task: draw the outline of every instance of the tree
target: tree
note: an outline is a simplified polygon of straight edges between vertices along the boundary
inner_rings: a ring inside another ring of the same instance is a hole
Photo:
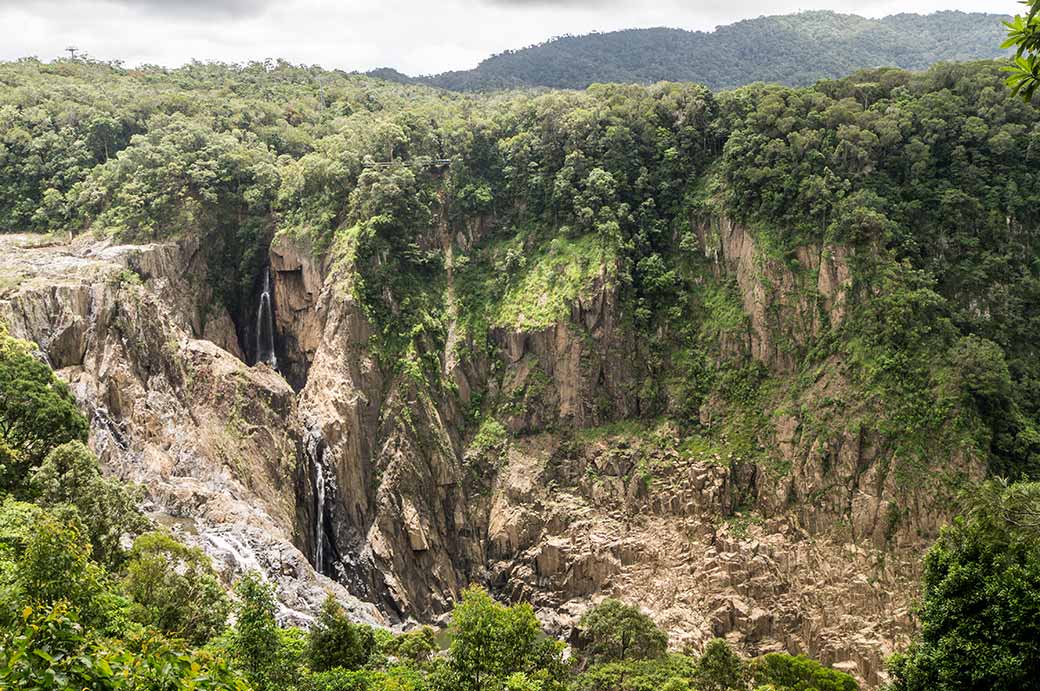
[[[764,686],[783,691],[857,691],[859,687],[854,678],[847,674],[825,666],[816,661],[801,655],[794,656],[784,653],[770,653],[752,661],[751,670],[753,681],[756,686]]]
[[[228,669],[227,663],[202,651],[186,651],[148,632],[128,640],[98,637],[80,621],[67,602],[61,601],[51,605],[25,608],[14,625],[0,632],[0,688],[63,691],[67,689],[88,689],[100,691],[171,691],[185,689],[197,691],[249,691],[242,678]]]
[[[996,480],[986,483],[971,497],[967,514],[945,528],[926,556],[920,635],[908,650],[890,660],[894,691],[948,691],[971,688],[1019,691],[1035,688],[1036,672],[1040,667],[1040,483],[1007,484]]]
[[[668,654],[654,659],[619,662],[600,663],[592,666],[578,675],[571,687],[571,691],[663,691],[668,688],[678,691],[699,690],[693,681],[696,670],[695,660],[680,654]]]
[[[1023,0],[1030,10],[1024,15],[1016,15],[1010,22],[1006,22],[1008,39],[1000,47],[1017,49],[1013,65],[1004,69],[1011,74],[1007,77],[1007,84],[1012,90],[1012,94],[1020,96],[1024,101],[1029,102],[1040,85],[1040,0]]]
[[[66,602],[77,611],[80,620],[93,625],[103,624],[104,604],[101,599],[105,577],[104,570],[90,559],[91,546],[79,521],[66,522],[39,507],[9,499],[0,506],[0,537],[7,555],[0,554],[0,562],[10,560],[7,573],[0,584],[0,591],[7,590],[7,605],[14,608],[39,605],[50,606],[60,601]]]
[[[116,480],[105,478],[101,475],[94,453],[80,441],[70,441],[53,449],[29,477],[29,486],[39,502],[56,512],[71,511],[83,522],[93,548],[93,558],[100,563],[117,566],[124,554],[120,544],[123,535],[138,533],[147,526],[147,521],[137,508],[138,496],[134,490]]]
[[[495,602],[484,589],[474,586],[463,591],[462,599],[453,610],[449,632],[452,638],[446,665],[435,673],[435,686],[446,691],[486,691],[499,688],[511,677],[516,684],[540,684],[541,691],[552,691],[563,688],[564,669],[561,642],[544,637],[530,605],[525,603],[508,607]]]
[[[700,691],[738,691],[746,688],[746,664],[732,649],[724,639],[717,639],[710,640],[698,661],[694,677],[694,687]]]
[[[375,638],[370,627],[352,623],[339,603],[330,595],[323,604],[317,620],[308,635],[308,659],[312,670],[320,672],[339,667],[349,670],[361,669],[368,661],[375,646]]]
[[[283,639],[275,617],[277,609],[273,587],[253,571],[240,578],[234,589],[240,600],[236,608],[237,619],[231,638],[231,651],[238,668],[242,670],[251,684],[260,691],[273,691],[281,688],[280,683],[294,679],[295,664],[286,664],[286,652],[283,647]]]
[[[6,468],[0,479],[0,489],[19,491],[23,489],[28,470],[40,462],[52,448],[69,441],[86,441],[88,428],[87,421],[79,411],[67,386],[57,378],[48,366],[33,357],[30,343],[9,337],[5,326],[0,322],[0,437],[4,450],[0,455],[0,461]]]
[[[230,604],[207,556],[199,549],[186,546],[164,533],[151,532],[140,536],[135,541],[129,555],[123,586],[127,594],[134,600],[136,616],[142,623],[156,627],[168,634],[183,638],[194,645],[201,645],[220,632],[226,625]]]
[[[420,666],[428,662],[438,648],[434,630],[429,626],[424,626],[393,637],[384,648],[386,652],[408,662],[413,665]]]
[[[637,607],[625,604],[616,599],[608,598],[586,613],[579,623],[584,642],[581,653],[588,662],[607,662],[656,658],[664,654],[667,647],[667,635],[657,627],[655,623]]]

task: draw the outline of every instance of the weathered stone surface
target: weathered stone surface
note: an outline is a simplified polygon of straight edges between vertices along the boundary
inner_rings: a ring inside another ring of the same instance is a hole
[[[324,283],[324,267],[321,261],[315,258],[307,241],[280,235],[275,237],[271,245],[269,254],[274,294],[276,332],[281,336],[286,357],[282,368],[291,382],[302,384],[320,346],[326,313],[325,306],[319,299]]]
[[[210,305],[208,321],[201,319],[198,306],[212,298],[201,282],[207,273],[192,242],[117,248],[83,239],[70,246],[30,247],[35,239],[27,236],[0,236],[1,265],[15,267],[25,275],[0,298],[0,315],[14,336],[37,342],[44,355],[68,383],[91,422],[90,441],[106,472],[144,487],[148,512],[214,557],[228,582],[253,568],[276,584],[284,620],[306,624],[329,592],[335,595],[359,618],[374,622],[385,621],[376,609],[351,597],[341,585],[317,575],[293,542],[296,532],[297,414],[294,393],[281,376],[264,366],[249,369],[235,354],[238,350],[227,313]],[[208,332],[218,343],[194,338]],[[128,267],[142,280],[127,280]]]

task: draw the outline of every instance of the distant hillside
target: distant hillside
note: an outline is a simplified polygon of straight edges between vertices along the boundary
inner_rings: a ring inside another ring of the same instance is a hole
[[[723,26],[710,33],[664,28],[640,29],[555,38],[538,45],[494,55],[474,69],[413,78],[387,67],[369,72],[374,77],[405,83],[425,83],[452,90],[475,91],[517,87],[583,88],[594,82],[651,83],[659,81],[691,81],[719,89],[760,81],[806,86],[822,78],[835,78],[863,68],[888,65],[919,71],[939,61],[957,61],[998,57],[1004,36],[1003,15],[949,11],[927,15],[899,14],[877,20],[825,11],[814,11],[788,15],[763,17]]]

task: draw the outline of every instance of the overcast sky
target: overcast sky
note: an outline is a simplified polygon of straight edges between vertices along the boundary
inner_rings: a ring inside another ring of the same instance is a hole
[[[108,0],[0,0],[0,59],[34,56],[49,60],[71,45],[99,59],[121,59],[130,65],[149,63],[176,66],[193,59],[235,62],[273,58],[348,70],[364,70],[388,65],[411,75],[471,68],[488,55],[542,41],[550,36],[637,27],[666,26],[706,31],[741,19],[808,9],[829,9],[875,17],[900,12],[931,12],[943,9],[1014,13],[1022,6],[1012,0],[807,0],[642,0],[369,0]]]

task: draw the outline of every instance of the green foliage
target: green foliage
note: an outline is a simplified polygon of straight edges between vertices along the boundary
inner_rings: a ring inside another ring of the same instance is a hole
[[[667,688],[677,691],[686,691],[697,688],[691,683],[696,668],[694,660],[682,655],[667,655],[653,659],[595,664],[580,674],[574,681],[571,687],[572,691],[662,691]]]
[[[23,602],[48,606],[64,600],[87,618],[98,616],[98,597],[102,591],[104,572],[97,564],[90,560],[91,546],[81,526],[75,523],[65,523],[50,514],[43,513],[38,516],[18,558],[17,576]]]
[[[1029,10],[1025,15],[1017,15],[1009,22],[1003,22],[1007,28],[1007,39],[1000,48],[1014,48],[1016,52],[1012,65],[1004,69],[1010,73],[1006,81],[1012,91],[1012,95],[1019,95],[1024,101],[1029,102],[1040,85],[1040,3],[1036,0],[1024,0]]]
[[[5,327],[0,322],[0,439],[3,445],[3,456],[0,460],[0,490],[13,491],[24,491],[28,470],[39,463],[52,448],[69,441],[86,441],[88,425],[85,419],[78,410],[67,386],[57,378],[48,366],[33,357],[30,344],[10,337]]]
[[[375,638],[370,627],[355,624],[350,621],[342,607],[330,596],[324,603],[315,624],[308,633],[308,649],[307,653],[310,669],[320,673],[337,667],[347,670],[359,670],[367,664],[375,646]]]
[[[493,324],[523,330],[536,330],[550,326],[558,320],[566,317],[571,305],[611,263],[603,251],[601,241],[594,235],[587,235],[573,241],[563,238],[555,238],[542,253],[529,258],[522,279],[507,291],[497,309]]]
[[[263,145],[246,135],[245,142],[228,134],[214,132],[179,114],[148,123],[148,133],[131,139],[130,145],[114,159],[95,170],[84,184],[81,202],[96,205],[101,209],[94,219],[95,226],[126,239],[140,239],[189,231],[208,215],[226,213],[230,205],[236,212],[237,220],[241,221],[253,214],[265,215],[270,208],[271,198],[278,181],[273,158]],[[219,216],[208,220],[219,222]]]
[[[475,450],[481,453],[494,449],[500,449],[507,442],[508,436],[506,431],[502,424],[492,417],[488,417],[482,421],[478,430],[473,439],[472,446]]]
[[[371,72],[373,76],[408,83],[427,83],[447,89],[475,91],[531,86],[582,89],[595,82],[650,83],[662,81],[685,81],[703,83],[717,90],[761,81],[808,85],[826,77],[834,78],[865,67],[892,65],[919,71],[936,62],[998,57],[1002,15],[942,11],[926,15],[899,14],[876,20],[824,11],[811,11],[788,15],[761,17],[723,26],[707,33],[664,28],[638,29],[578,36],[562,36],[523,49],[507,51],[484,60],[476,69],[412,78],[386,68]]]
[[[579,624],[584,644],[581,650],[582,657],[590,662],[619,662],[630,660],[652,659],[663,655],[667,646],[667,635],[646,615],[641,612],[638,607],[628,605],[609,597],[584,614]]]
[[[990,480],[971,497],[967,515],[945,528],[925,558],[924,589],[919,637],[909,649],[890,660],[894,691],[942,691],[967,688],[1014,690],[1034,688],[1040,657],[1040,485],[1033,483],[1010,484]]]
[[[392,667],[384,671],[368,670],[351,671],[341,668],[336,668],[323,672],[307,675],[298,686],[299,691],[425,691],[430,688],[426,679],[421,673],[413,669],[402,667]]]
[[[96,639],[78,622],[74,612],[64,603],[58,602],[50,606],[25,608],[17,625],[3,632],[0,642],[0,685],[5,688],[56,691],[67,689],[94,689],[111,691],[248,691],[247,685],[220,660],[198,653],[191,654],[158,637],[139,637],[126,641]]]
[[[1035,150],[1029,147],[1037,121],[1034,108],[1010,98],[996,85],[997,64],[943,65],[917,76],[886,69],[872,70],[806,90],[754,85],[719,97],[720,113],[732,126],[718,170],[720,185],[717,199],[737,220],[754,226],[756,242],[769,247],[798,271],[796,248],[838,241],[849,251],[850,283],[846,315],[808,354],[813,364],[837,351],[853,363],[856,382],[886,412],[878,425],[905,458],[924,468],[937,447],[965,444],[964,436],[987,437],[981,445],[994,471],[1018,477],[1034,473],[1038,381],[1034,316],[1018,307],[1034,299],[1038,284],[1037,266],[1030,259],[1038,241]],[[957,376],[951,364],[959,338],[975,335],[1000,346],[1012,380],[1003,414],[982,412],[985,434],[975,434],[970,405],[966,416],[958,393],[945,385]]]
[[[453,611],[449,631],[452,638],[446,663],[433,673],[434,687],[446,691],[483,691],[504,684],[511,679],[515,686],[521,680],[513,675],[523,674],[528,682],[537,683],[542,691],[551,691],[564,688],[564,664],[562,658],[563,643],[544,637],[530,605],[520,604],[509,607],[496,603],[483,589],[472,587],[463,592],[462,598]]]
[[[269,234],[268,223],[279,180],[274,154],[253,134],[214,131],[209,125],[179,113],[154,116],[147,124],[147,133],[133,136],[128,146],[111,159],[96,168],[68,193],[81,218],[98,232],[111,234],[124,241],[138,241],[193,234],[204,236],[212,262],[210,279],[227,306],[236,311],[248,293]]]
[[[794,656],[783,653],[770,653],[751,661],[751,674],[755,685],[775,688],[784,691],[857,691],[859,687],[856,681],[847,674],[825,666],[802,655]]]
[[[224,629],[229,612],[229,602],[208,558],[198,549],[185,546],[164,533],[151,532],[137,537],[130,552],[122,584],[126,593],[134,602],[134,615],[142,623],[156,628],[169,635],[184,639],[193,645],[202,645]]]
[[[236,668],[241,670],[256,691],[273,691],[292,686],[299,676],[303,645],[294,640],[293,632],[280,629],[275,618],[276,604],[273,587],[255,573],[248,573],[236,584],[235,591],[239,599],[235,610],[236,620],[231,639],[231,650]]]
[[[93,548],[93,559],[102,564],[115,567],[124,556],[120,542],[123,536],[138,533],[146,527],[147,522],[138,509],[139,493],[118,481],[105,478],[100,473],[96,457],[81,441],[71,441],[54,448],[30,476],[29,485],[38,502],[56,512],[72,511],[85,528]]]
[[[423,626],[392,638],[392,644],[388,651],[401,659],[406,660],[414,665],[421,665],[429,661],[438,648],[434,630],[428,626]]]
[[[693,677],[694,687],[700,691],[738,691],[747,687],[747,665],[732,649],[724,639],[712,639],[707,645],[702,655],[699,659]]]

